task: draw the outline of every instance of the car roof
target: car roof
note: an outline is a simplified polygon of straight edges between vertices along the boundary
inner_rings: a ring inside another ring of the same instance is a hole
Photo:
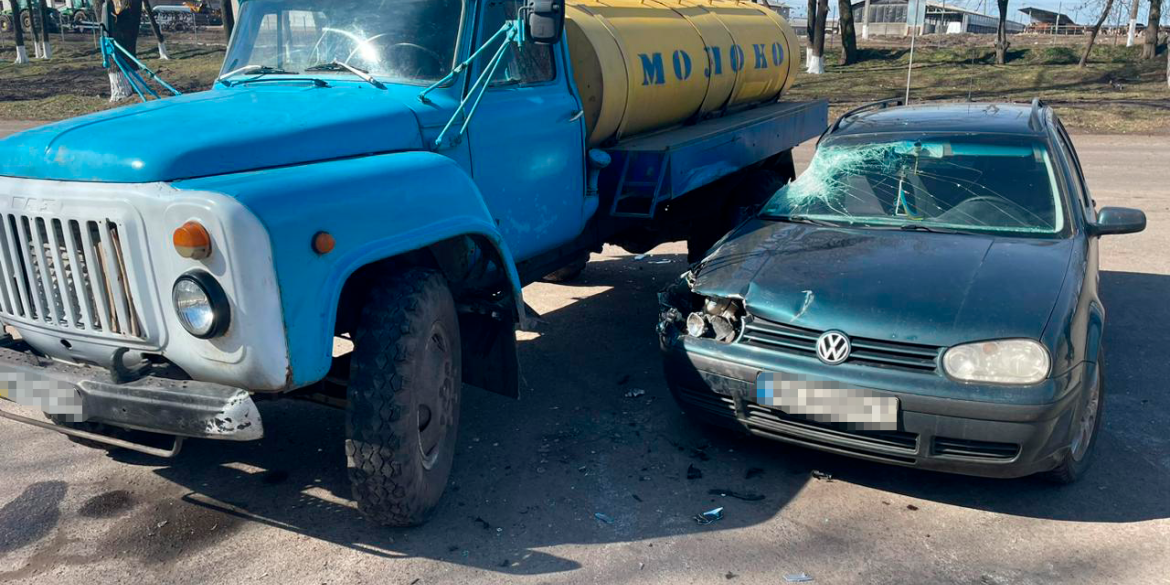
[[[825,139],[864,134],[918,132],[970,133],[985,134],[991,133],[1023,135],[1039,137],[1044,135],[1046,106],[1039,102],[1032,104],[962,102],[958,103],[942,103],[889,107],[881,107],[881,103],[865,106],[865,110],[845,114],[828,132]],[[1037,120],[1032,120],[1035,111]]]

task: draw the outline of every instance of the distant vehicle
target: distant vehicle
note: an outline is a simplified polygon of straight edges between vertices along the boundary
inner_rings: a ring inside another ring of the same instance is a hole
[[[197,25],[197,15],[190,7],[179,5],[164,5],[153,7],[153,12],[157,23],[162,31],[172,31],[177,32],[181,31],[194,30]],[[150,26],[146,15],[143,15],[143,26]]]
[[[26,34],[31,32],[32,20],[32,12],[27,8],[23,8],[20,12],[19,18],[15,17],[10,9],[6,8],[0,11],[0,32],[5,33],[10,33],[13,29],[17,20],[21,23],[22,29]],[[61,14],[57,9],[47,6],[42,7],[43,19],[40,21],[44,23],[48,32],[53,33],[59,32],[61,24]],[[5,7],[13,5],[10,3],[3,3]]]
[[[1059,482],[1073,482],[1089,468],[1106,397],[1102,345],[1105,311],[1098,293],[1098,237],[1142,231],[1147,223],[1143,211],[1120,208],[1096,209],[1072,143],[1054,112],[1038,101],[1032,104],[957,104],[890,107],[884,102],[846,114],[826,132],[806,173],[776,193],[757,216],[737,228],[662,297],[665,302],[659,327],[669,388],[685,411],[702,421],[727,424],[764,437],[873,461],[982,476],[1014,477],[1044,472]]]

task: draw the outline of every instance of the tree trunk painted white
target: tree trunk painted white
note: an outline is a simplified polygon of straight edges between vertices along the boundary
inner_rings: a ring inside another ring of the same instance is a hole
[[[43,54],[42,47],[41,43],[39,39],[34,39],[33,43],[34,53],[34,59],[41,59]]]
[[[165,41],[163,41],[158,43],[158,48],[159,58],[162,60],[169,60],[170,58],[167,50]]]
[[[1133,0],[1130,10],[1126,46],[1130,47],[1134,46],[1136,38],[1136,29],[1140,0]]]
[[[862,34],[862,39],[869,40],[870,7],[870,0],[865,0],[863,11]]]
[[[14,63],[18,65],[29,64],[29,59],[26,47],[22,45],[16,47],[16,58]]]
[[[133,90],[128,79],[119,71],[108,71],[110,83],[110,102],[117,102],[129,98],[133,94]]]
[[[52,54],[51,43],[47,40],[42,40],[42,59],[52,59]]]
[[[824,73],[824,57],[823,56],[812,55],[809,59],[808,73],[818,75]]]

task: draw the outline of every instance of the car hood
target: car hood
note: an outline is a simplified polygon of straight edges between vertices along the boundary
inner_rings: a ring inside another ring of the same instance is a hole
[[[753,219],[727,238],[696,270],[694,290],[701,294],[742,299],[749,313],[770,320],[818,330],[839,329],[852,336],[944,346],[975,340],[1018,337],[1039,339],[1059,296],[1075,241],[1071,240],[1046,240],[975,235],[825,227]]]
[[[286,84],[259,86],[200,92],[105,111],[35,128],[0,140],[0,176],[62,180],[113,182],[151,182],[206,176],[383,152],[421,149],[422,143],[417,117],[407,106],[386,93],[367,86],[337,84],[327,89]]]

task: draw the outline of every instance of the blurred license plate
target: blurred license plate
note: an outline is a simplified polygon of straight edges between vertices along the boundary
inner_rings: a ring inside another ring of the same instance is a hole
[[[764,372],[758,375],[756,389],[756,402],[762,406],[821,422],[843,424],[848,428],[862,430],[897,430],[899,399],[893,396],[882,396],[865,389],[847,387],[839,382],[815,379],[797,374]]]
[[[82,413],[82,398],[76,387],[70,384],[35,375],[11,371],[0,371],[0,397],[22,405],[38,409],[47,414],[64,415],[67,420],[80,420]]]

